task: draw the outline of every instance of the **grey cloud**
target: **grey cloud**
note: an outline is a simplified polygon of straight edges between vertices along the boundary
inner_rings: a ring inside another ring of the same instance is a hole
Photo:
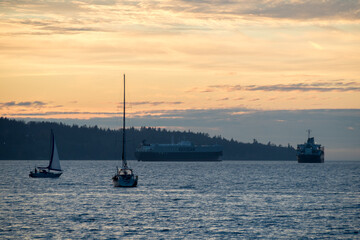
[[[157,1],[140,2],[136,1],[97,0],[93,1],[52,1],[6,0],[0,2],[0,8],[3,14],[2,20],[11,23],[18,23],[32,26],[32,30],[22,31],[4,32],[0,34],[5,36],[30,35],[75,34],[86,32],[116,32],[122,29],[151,34],[175,34],[179,31],[208,31],[214,29],[210,25],[185,22],[163,19],[150,19],[157,24],[147,24],[142,22],[135,25],[123,21],[119,18],[97,17],[98,16],[113,14],[119,11],[119,16],[127,15],[129,19],[141,19],[144,12],[166,11],[176,15],[186,13],[185,18],[222,20],[253,19],[271,18],[275,19],[318,20],[360,20],[360,3],[356,0],[328,0],[320,1],[300,0],[294,1],[278,0],[274,1],[264,0],[245,1],[219,0],[206,1],[194,0],[176,0],[164,3]],[[7,18],[7,13],[24,13],[32,17],[32,19],[19,21],[14,18]],[[226,50],[222,49],[222,54]]]
[[[50,24],[59,23],[58,21],[53,21],[49,22],[48,20],[46,21],[34,20],[27,19],[25,20],[19,21],[20,24],[27,25],[43,27],[45,26],[49,26]],[[17,23],[17,21],[10,21],[13,23]]]
[[[349,0],[345,1],[341,0],[329,0],[325,1],[314,1],[288,2],[282,2],[274,6],[268,6],[265,8],[254,11],[255,14],[264,15],[269,17],[280,18],[310,19],[338,18],[355,19],[359,19],[360,15],[359,9],[360,7],[359,1],[355,0]]]
[[[7,107],[16,106],[16,102],[14,101],[10,101],[12,102],[0,103],[0,106],[5,107]]]
[[[341,92],[356,91],[360,91],[360,84],[354,81],[348,82],[337,80],[333,81],[323,82],[301,83],[287,84],[263,85],[248,85],[244,86],[236,85],[212,85],[207,87],[214,89],[218,89],[230,92],[238,91],[242,90],[251,91],[299,91],[306,92],[310,91],[325,92],[329,92],[336,91]]]
[[[227,91],[230,92],[242,90],[242,86],[238,85],[210,85],[209,88],[218,89],[222,89]]]
[[[25,113],[7,114],[2,114],[5,116],[12,116],[10,117],[19,116],[45,116],[64,115],[117,115],[121,113],[119,112],[90,112],[72,111],[47,111],[49,112],[37,113]]]
[[[20,102],[16,103],[15,101],[9,101],[11,102],[0,103],[0,108],[7,107],[21,106],[26,107],[41,107],[46,105],[48,104],[41,101],[32,101]]]
[[[0,2],[0,7],[6,11],[29,11],[33,13],[48,13],[66,16],[71,19],[78,14],[87,14],[91,20],[91,14],[95,15],[101,6],[108,6],[106,11],[113,12],[120,6],[128,7],[131,6],[131,11],[119,14],[129,14],[136,17],[136,12],[164,10],[175,13],[192,13],[199,14],[200,18],[222,19],[227,18],[232,18],[240,16],[250,18],[263,17],[281,19],[285,18],[288,19],[307,20],[316,19],[345,19],[352,20],[360,18],[360,4],[358,0],[326,0],[322,1],[304,0],[291,1],[283,0],[277,0],[273,1],[265,0],[255,0],[251,1],[241,0],[204,0],[176,0],[165,3],[157,1],[146,1],[148,2],[106,0],[86,1],[34,1],[6,0]],[[191,26],[179,24],[174,24],[173,28],[178,30],[189,29],[198,29],[198,26]],[[37,24],[41,25],[43,23],[39,22]],[[204,30],[203,25],[200,29]]]
[[[206,90],[201,90],[201,92],[205,93],[210,92],[214,92],[214,90],[212,89],[204,89]]]
[[[360,88],[349,87],[345,88],[341,88],[329,87],[325,88],[319,87],[303,86],[289,85],[283,85],[279,84],[281,85],[258,86],[249,88],[246,88],[246,90],[251,91],[300,91],[305,92],[310,91],[325,92],[338,91],[342,92],[351,91],[360,91]]]
[[[244,97],[240,97],[235,99],[234,100],[240,101],[246,99]]]
[[[113,5],[116,5],[117,3],[117,1],[115,0],[92,0],[91,3],[91,4],[98,5],[111,5],[109,6]]]
[[[99,31],[103,31],[104,30],[94,28],[86,26],[85,27],[86,23],[79,21],[71,21],[67,23],[60,22],[56,20],[39,20],[41,19],[34,20],[26,19],[28,20],[16,21],[9,21],[13,23],[18,23],[35,27],[37,31],[49,31],[53,33],[77,32]],[[72,27],[66,26],[68,24],[73,24],[77,25]],[[35,32],[30,32],[33,34],[38,34]],[[26,33],[29,34],[31,33]]]
[[[196,0],[192,1],[184,0],[178,5],[183,5],[187,6],[187,10],[200,13],[228,15],[240,15],[252,17],[256,16],[261,17],[277,18],[300,19],[332,19],[336,18],[351,19],[359,19],[360,15],[360,3],[356,0],[337,0],[315,1],[310,0],[296,1],[288,1],[282,0],[274,1],[262,0],[246,1],[242,0],[238,1],[224,1],[220,0],[210,1],[200,1]]]
[[[80,32],[97,31],[101,31],[98,29],[87,27],[68,27],[52,26],[48,26],[41,29],[45,30],[49,30],[50,31],[62,33],[67,32]]]
[[[183,103],[184,102],[177,101],[173,102],[157,101],[158,102],[154,101],[143,101],[141,102],[132,102],[129,104],[134,105],[150,105],[154,106],[163,105],[178,105]]]
[[[42,106],[47,105],[46,103],[39,101],[35,101],[31,102],[20,102],[16,105],[21,106]]]
[[[16,9],[16,11],[20,12],[24,11],[33,13],[43,11],[43,12],[59,14],[72,14],[80,12],[85,12],[86,9],[83,9],[82,6],[86,2],[76,1],[78,2],[72,1],[42,1],[22,0],[5,0],[0,2],[0,7],[7,10],[11,10]]]
[[[181,119],[178,121],[184,121],[183,118],[186,121],[193,119],[205,119],[208,121],[222,121],[226,116],[230,116],[238,112],[252,112],[255,110],[244,108],[222,108],[218,109],[197,109],[175,110],[156,110],[136,113],[135,116],[140,117],[138,118],[144,119],[151,118],[155,120],[157,119],[159,115],[166,118],[173,119]]]

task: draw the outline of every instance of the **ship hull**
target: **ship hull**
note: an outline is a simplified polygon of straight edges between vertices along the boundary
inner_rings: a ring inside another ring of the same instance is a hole
[[[222,154],[222,152],[169,152],[135,152],[135,156],[138,161],[184,161],[189,162],[210,161],[221,161],[220,157]]]
[[[324,163],[324,156],[323,154],[321,155],[298,155],[298,163]]]

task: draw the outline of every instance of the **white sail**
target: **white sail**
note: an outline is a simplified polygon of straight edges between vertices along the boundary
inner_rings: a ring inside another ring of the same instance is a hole
[[[57,148],[55,141],[55,138],[54,140],[54,144],[52,157],[49,167],[49,169],[56,170],[62,171],[61,170],[60,161]]]

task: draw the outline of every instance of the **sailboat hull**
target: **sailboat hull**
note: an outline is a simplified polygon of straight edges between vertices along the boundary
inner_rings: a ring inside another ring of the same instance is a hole
[[[136,187],[137,185],[138,179],[137,175],[136,177],[133,176],[129,178],[128,177],[126,178],[119,176],[114,176],[112,180],[113,180],[113,183],[114,187]]]
[[[59,178],[62,174],[62,172],[58,173],[46,172],[41,172],[33,173],[35,172],[30,172],[29,177],[34,178]]]

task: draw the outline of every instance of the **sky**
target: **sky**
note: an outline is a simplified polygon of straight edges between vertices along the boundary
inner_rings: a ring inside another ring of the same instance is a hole
[[[122,77],[126,73],[127,116],[129,127],[150,126],[178,130],[201,132],[245,142],[251,142],[256,139],[260,142],[295,146],[307,139],[306,129],[311,129],[316,141],[325,145],[325,158],[331,160],[360,160],[360,1],[350,0],[260,0],[248,1],[222,0],[206,1],[188,0],[140,1],[92,0],[85,1],[51,0],[1,0],[0,5],[0,116],[4,117],[29,120],[48,120],[115,128],[121,127]]]

